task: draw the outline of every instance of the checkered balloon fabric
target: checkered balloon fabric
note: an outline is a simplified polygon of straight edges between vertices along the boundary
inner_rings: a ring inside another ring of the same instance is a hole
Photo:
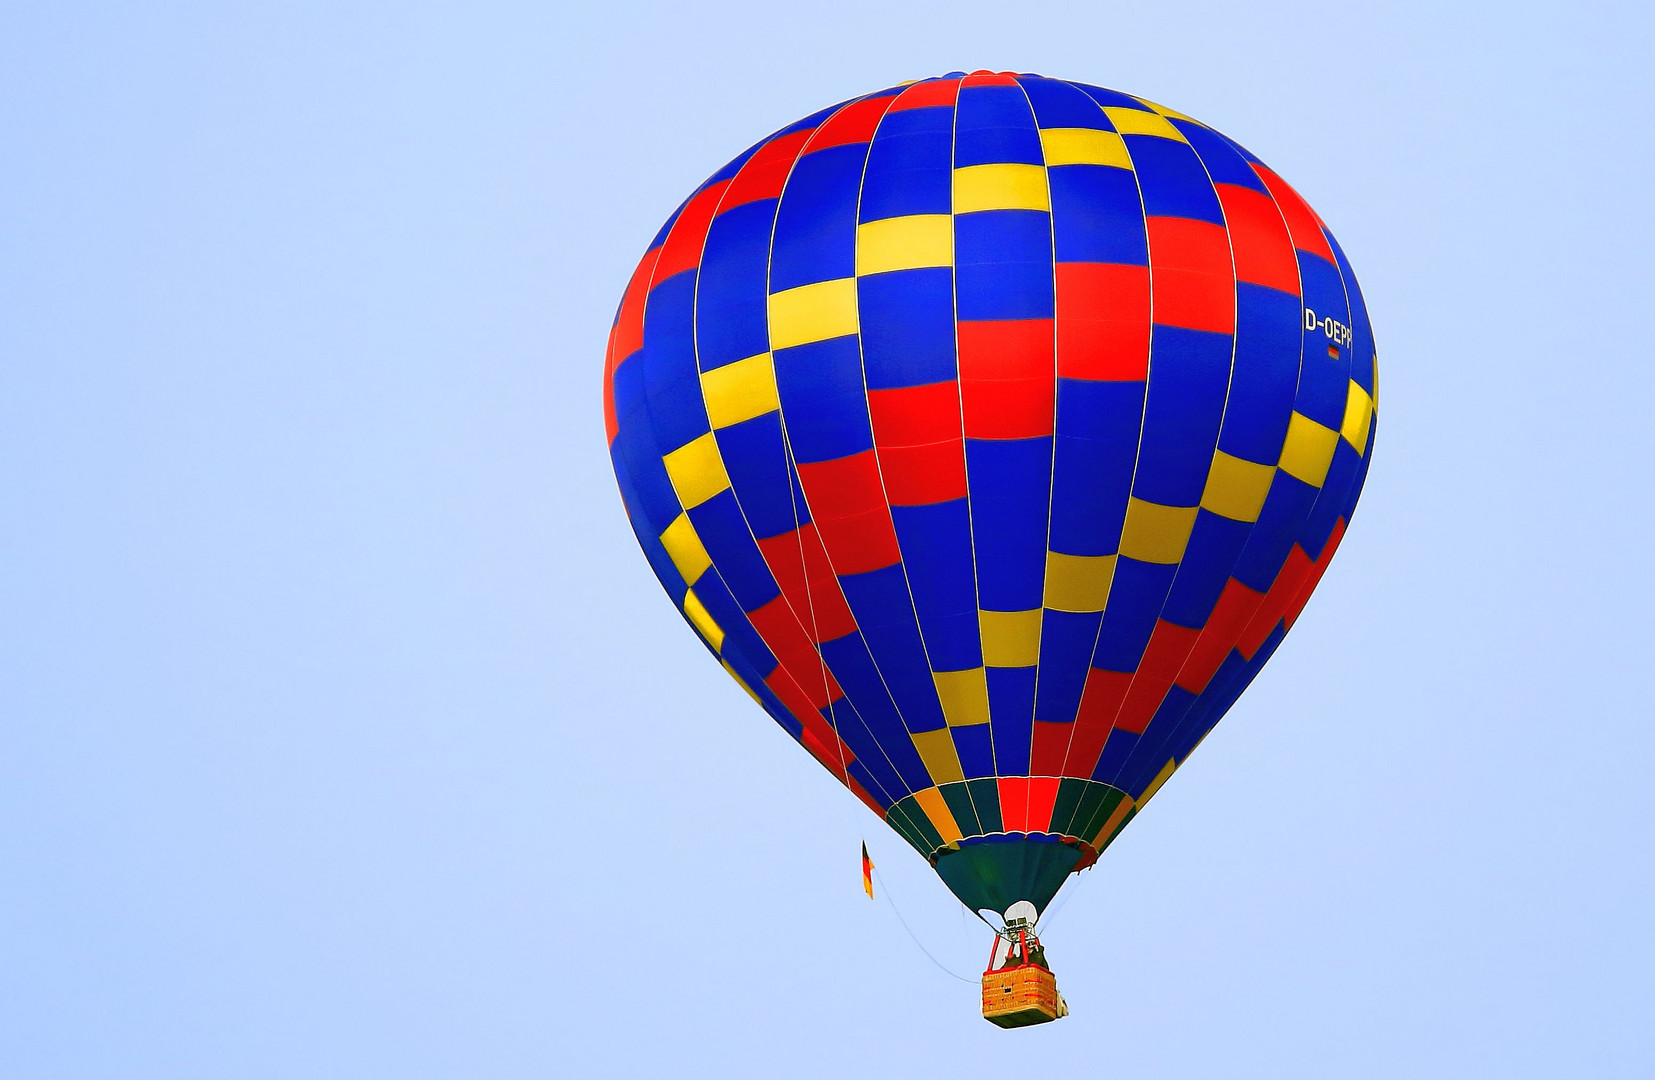
[[[667,220],[628,283],[610,336],[604,384],[607,433],[625,508],[656,576],[718,661],[789,735],[920,851],[970,907],[1046,902],[1069,871],[1089,865],[1210,730],[1278,647],[1336,550],[1362,487],[1375,433],[1376,349],[1356,281],[1332,234],[1294,189],[1237,143],[1185,115],[1113,90],[1036,76],[981,72],[928,79],[841,103],[773,134],[717,172]]]

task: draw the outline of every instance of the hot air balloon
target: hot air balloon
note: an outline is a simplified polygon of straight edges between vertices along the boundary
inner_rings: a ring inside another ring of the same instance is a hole
[[[1032,75],[977,71],[921,80],[840,103],[777,131],[718,170],[667,219],[626,286],[609,339],[604,388],[607,440],[626,511],[653,572],[714,657],[781,728],[924,857],[967,908],[996,914],[1026,961],[1028,930],[1070,874],[1092,865],[1226,712],[1280,644],[1336,551],[1363,484],[1375,434],[1376,352],[1356,279],[1332,234],[1296,191],[1238,143],[1184,114],[1114,90]],[[1018,1022],[1058,1012],[1035,1001]]]

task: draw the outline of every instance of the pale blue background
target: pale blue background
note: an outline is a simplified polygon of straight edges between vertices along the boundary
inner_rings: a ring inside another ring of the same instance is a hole
[[[11,1079],[649,1076],[1640,1077],[1655,1073],[1650,667],[1651,22],[1641,5],[1307,5],[1134,3],[644,7],[306,4],[12,4],[0,18],[0,1074]],[[1297,185],[1338,233],[1366,288],[1384,370],[1377,466],[1341,556],[1278,658],[1210,740],[1053,915],[1047,941],[1075,1016],[1049,1028],[1002,1034],[860,886],[856,845],[864,835],[905,918],[941,962],[971,977],[989,944],[914,855],[760,714],[683,627],[634,548],[605,458],[599,389],[605,333],[630,268],[663,218],[703,177],[762,134],[842,97],[958,67],[1035,70],[1146,94],[1232,133]]]

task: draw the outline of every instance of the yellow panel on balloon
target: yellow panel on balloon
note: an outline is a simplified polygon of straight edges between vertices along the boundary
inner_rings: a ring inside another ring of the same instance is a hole
[[[982,648],[985,665],[989,667],[1031,667],[1038,664],[1042,614],[1041,607],[1018,611],[994,611],[984,610],[979,612]]]
[[[1188,141],[1164,116],[1156,112],[1123,107],[1105,107],[1104,111],[1120,134],[1149,135],[1181,141]]]
[[[1320,487],[1325,480],[1340,433],[1294,411],[1291,418],[1279,464],[1282,470],[1311,486]]]
[[[730,426],[779,409],[779,399],[771,355],[763,353],[702,373],[701,378],[703,395],[711,425],[715,430]]]
[[[1128,508],[1119,549],[1119,554],[1142,562],[1160,564],[1175,564],[1182,560],[1197,514],[1198,507],[1181,507],[1167,506],[1131,497],[1128,501]]]
[[[856,281],[853,277],[815,283],[771,294],[768,301],[769,327],[772,349],[779,349],[854,334],[858,331]]]
[[[721,649],[725,633],[707,610],[692,588],[686,592],[683,602],[683,609],[690,622],[702,635],[716,652]]]
[[[1255,463],[1219,451],[1215,452],[1200,505],[1211,512],[1236,521],[1256,523],[1276,473],[1274,466]]]
[[[1050,167],[1081,164],[1110,166],[1131,169],[1132,163],[1121,136],[1116,132],[1084,128],[1050,128],[1039,131],[1046,165]]]
[[[946,213],[895,217],[861,224],[857,228],[856,271],[859,276],[907,269],[951,266],[953,262],[953,219]]]
[[[1048,551],[1046,559],[1046,572],[1044,590],[1044,606],[1051,609],[1070,612],[1096,612],[1104,610],[1111,587],[1117,556],[1113,554],[1098,556],[1080,556]]]
[[[699,505],[730,486],[729,480],[715,439],[710,431],[664,456],[663,462],[673,486],[683,506],[689,509]]]
[[[934,784],[956,782],[964,779],[963,773],[950,730],[945,727],[928,732],[913,733],[910,737]]]
[[[1360,453],[1365,453],[1374,409],[1374,401],[1364,389],[1353,380],[1349,384],[1346,409],[1340,433],[1343,438]]]
[[[955,844],[962,838],[963,834],[948,808],[942,795],[935,786],[914,793],[914,798],[946,843]],[[941,734],[947,737],[947,731],[942,729]]]
[[[964,670],[933,672],[933,680],[949,727],[969,726],[987,723],[990,719],[984,667],[977,667]]]
[[[1001,163],[969,166],[953,170],[953,209],[956,214],[995,210],[1048,210],[1050,205],[1045,169],[1040,165]]]
[[[710,566],[712,561],[686,513],[681,513],[660,535],[660,540],[668,555],[687,583],[693,585]]]

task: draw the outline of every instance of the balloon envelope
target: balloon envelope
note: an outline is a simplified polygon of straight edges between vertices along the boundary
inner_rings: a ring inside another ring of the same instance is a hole
[[[1043,909],[1069,873],[1091,864],[1215,724],[1273,653],[1335,552],[1363,483],[1375,430],[1376,352],[1356,281],[1332,235],[1294,189],[1233,140],[1179,113],[1116,91],[1035,76],[982,72],[924,80],[839,104],[776,132],[712,175],[660,229],[625,290],[609,341],[605,385],[607,437],[626,510],[654,573],[715,657],[773,719],[929,860],[968,908],[1002,910],[1023,899]]]

